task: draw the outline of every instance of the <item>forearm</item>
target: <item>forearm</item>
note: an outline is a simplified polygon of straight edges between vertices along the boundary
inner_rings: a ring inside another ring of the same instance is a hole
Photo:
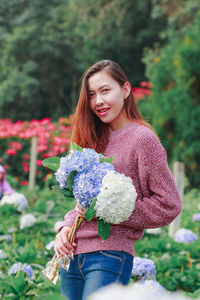
[[[150,140],[146,138],[141,141],[141,144],[143,151],[138,151],[138,167],[140,179],[141,194],[136,201],[135,207],[131,216],[128,221],[124,222],[125,225],[130,226],[135,229],[142,229],[161,227],[165,226],[171,223],[181,211],[182,207],[181,199],[175,182],[168,165],[166,152],[165,150],[155,136],[151,136]]]
[[[149,228],[156,228],[165,226],[171,223],[181,211],[182,207],[180,196],[179,196],[178,192],[173,194],[172,198],[165,199],[160,197],[159,195],[154,195],[149,198],[137,199],[134,210],[129,219],[122,224],[125,226],[127,226],[137,230],[143,230]]]

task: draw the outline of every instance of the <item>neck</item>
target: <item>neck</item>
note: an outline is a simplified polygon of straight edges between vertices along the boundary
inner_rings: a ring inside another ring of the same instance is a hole
[[[131,122],[133,121],[129,119],[125,116],[123,114],[122,116],[119,120],[112,122],[114,123],[109,124],[109,128],[114,131],[115,130],[121,129],[122,128],[127,125]]]

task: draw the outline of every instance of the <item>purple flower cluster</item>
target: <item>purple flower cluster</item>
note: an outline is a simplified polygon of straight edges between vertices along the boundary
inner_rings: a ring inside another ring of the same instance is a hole
[[[10,235],[0,235],[0,241],[7,240],[8,241],[12,241],[12,236]]]
[[[73,193],[76,200],[83,208],[87,209],[91,204],[93,200],[100,192],[103,177],[105,176],[108,170],[115,170],[112,164],[104,162],[102,163],[99,162],[100,157],[103,155],[98,153],[93,149],[84,148],[83,151],[74,150],[73,152],[66,156],[60,159],[60,166],[56,173],[56,179],[59,183],[62,189],[67,188],[67,178],[71,171],[77,171],[77,173],[74,177],[73,187]]]
[[[190,230],[183,228],[182,228],[177,231],[176,232],[174,236],[174,240],[177,242],[181,243],[182,242],[190,243],[196,240],[197,238],[196,234],[195,234]]]
[[[196,221],[200,221],[200,213],[197,213],[193,215],[193,219],[191,220]]]
[[[83,151],[79,151],[75,150],[71,153],[60,159],[60,166],[56,173],[55,172],[56,178],[56,179],[59,183],[61,188],[67,188],[67,178],[70,172],[73,171],[82,172],[86,172],[91,169],[92,166],[99,163],[99,159],[101,156],[101,154],[98,154],[95,150],[91,149],[84,148]]]
[[[30,265],[24,264],[26,263],[22,264],[21,262],[20,262],[13,264],[13,266],[9,269],[8,273],[9,275],[14,274],[16,274],[17,273],[19,269],[23,271],[31,278],[34,272]]]
[[[145,280],[149,278],[149,277],[153,280],[157,279],[156,278],[156,271],[154,263],[152,260],[139,257],[135,257],[134,260],[133,268],[132,269],[131,276],[138,276],[143,280]]]
[[[92,201],[100,192],[103,177],[105,176],[108,170],[112,170],[115,168],[110,164],[105,162],[103,163],[99,163],[94,165],[86,172],[80,172],[74,177],[73,192],[74,195],[77,201],[82,207],[86,209],[91,205]]]

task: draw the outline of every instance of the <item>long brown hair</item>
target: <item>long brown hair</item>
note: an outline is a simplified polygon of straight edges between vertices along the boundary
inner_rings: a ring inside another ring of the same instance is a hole
[[[109,60],[101,60],[90,67],[83,75],[79,99],[74,116],[72,126],[72,133],[71,140],[82,147],[87,148],[92,148],[98,151],[104,151],[106,147],[108,141],[109,133],[109,124],[104,123],[94,114],[90,108],[89,103],[89,90],[88,81],[89,77],[98,72],[105,70],[112,78],[118,82],[120,86],[123,86],[128,80],[127,76],[121,68],[116,62]],[[147,123],[142,117],[137,107],[136,102],[131,91],[129,95],[124,102],[124,106],[126,114],[128,119],[138,122],[148,127],[153,130],[150,124]],[[101,144],[98,143],[101,138]]]

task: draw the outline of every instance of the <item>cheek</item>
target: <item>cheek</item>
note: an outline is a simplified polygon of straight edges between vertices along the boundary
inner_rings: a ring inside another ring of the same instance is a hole
[[[90,109],[91,109],[93,112],[95,108],[95,104],[94,101],[90,101],[89,104]]]

